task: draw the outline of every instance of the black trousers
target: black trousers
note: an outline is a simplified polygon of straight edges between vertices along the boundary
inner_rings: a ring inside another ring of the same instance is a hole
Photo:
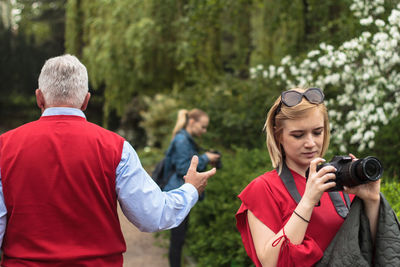
[[[170,267],[180,267],[181,265],[181,261],[182,249],[184,244],[186,233],[188,228],[189,214],[182,222],[180,225],[175,228],[171,229],[170,241],[169,252],[169,259]]]

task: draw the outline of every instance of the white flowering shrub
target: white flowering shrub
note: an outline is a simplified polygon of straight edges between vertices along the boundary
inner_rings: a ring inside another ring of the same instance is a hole
[[[331,125],[335,132],[332,137],[332,142],[338,146],[341,152],[347,152],[347,145],[357,145],[359,151],[374,147],[374,139],[381,126],[387,124],[399,114],[400,102],[400,58],[399,54],[400,32],[400,4],[388,12],[389,16],[384,20],[380,18],[385,11],[384,0],[365,1],[354,0],[350,8],[356,17],[360,19],[361,26],[369,29],[374,28],[374,32],[366,31],[356,38],[345,42],[337,48],[321,42],[318,49],[309,52],[306,58],[297,62],[289,56],[284,57],[279,66],[270,66],[266,67],[259,65],[249,70],[252,78],[261,78],[269,80],[288,89],[298,86],[305,87],[321,87],[327,95],[335,95],[335,98],[327,99],[327,104],[331,121]]]

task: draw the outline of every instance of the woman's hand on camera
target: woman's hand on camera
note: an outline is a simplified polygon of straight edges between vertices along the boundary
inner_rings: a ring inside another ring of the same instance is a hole
[[[369,201],[373,202],[381,200],[380,199],[380,182],[381,184],[380,178],[379,180],[375,181],[349,188],[350,187],[344,187],[344,192],[349,194],[353,194],[357,196],[363,200],[368,202]],[[349,154],[353,161],[357,160],[357,159],[353,154]]]
[[[303,198],[309,202],[309,204],[315,206],[319,202],[321,197],[324,192],[330,188],[335,186],[337,184],[333,181],[328,180],[335,180],[336,176],[334,172],[336,172],[336,168],[332,166],[326,166],[322,168],[317,172],[317,165],[326,161],[321,158],[317,158],[312,160],[310,164],[309,173],[307,182]]]

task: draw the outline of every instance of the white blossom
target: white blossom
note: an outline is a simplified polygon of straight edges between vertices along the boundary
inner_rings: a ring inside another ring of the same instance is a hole
[[[281,64],[284,65],[288,64],[291,60],[291,56],[289,55],[284,57],[283,57],[281,61]]]
[[[360,24],[364,26],[367,26],[373,23],[373,19],[370,15],[368,18],[364,18],[360,20]]]
[[[371,33],[369,32],[363,32],[361,36],[366,39],[367,39],[371,37]]]
[[[379,6],[374,10],[375,14],[377,14],[378,15],[384,13],[385,12],[385,8],[383,6]]]
[[[392,25],[397,25],[397,27],[400,23],[400,11],[395,9],[393,9],[389,17],[388,18],[389,23]],[[399,8],[400,10],[400,7],[398,7]]]
[[[307,55],[307,57],[311,58],[320,54],[320,51],[318,50],[314,50],[310,51]]]
[[[381,27],[385,26],[385,22],[383,20],[379,19],[378,18],[375,22],[375,25],[379,27]]]
[[[400,109],[400,51],[399,47],[400,41],[400,4],[388,13],[390,14],[387,18],[383,18],[384,10],[384,0],[365,1],[361,0],[353,0],[349,8],[360,21],[361,26],[368,26],[373,24],[378,27],[378,32],[372,34],[368,31],[363,31],[361,35],[345,42],[336,48],[329,44],[320,43],[319,48],[308,52],[307,57],[301,62],[297,63],[287,56],[282,59],[280,66],[270,66],[261,74],[266,79],[276,79],[277,84],[283,84],[290,87],[299,86],[316,86],[327,90],[332,88],[341,92],[333,99],[326,99],[331,126],[336,131],[332,136],[332,143],[337,145],[341,152],[345,152],[348,144],[355,144],[360,152],[367,148],[372,149],[375,144],[374,140],[378,133],[381,125],[389,123],[392,119],[399,115]],[[250,74],[260,73],[265,67],[260,68],[250,68]],[[290,74],[290,80],[288,80],[287,74]]]
[[[284,67],[281,66],[277,68],[277,75],[281,75],[284,71]]]
[[[269,67],[270,78],[273,79],[275,76],[276,70],[275,66],[271,65]]]

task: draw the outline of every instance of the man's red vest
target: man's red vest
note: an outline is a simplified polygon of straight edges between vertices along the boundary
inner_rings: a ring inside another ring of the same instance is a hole
[[[121,230],[117,212],[116,179],[116,169],[120,161],[124,139],[116,134],[88,122],[83,117],[62,115],[60,116],[46,116],[8,132],[0,136],[0,159],[1,177],[5,202],[7,210],[7,226],[2,248],[4,253],[2,266],[122,266],[122,253],[127,249]]]

